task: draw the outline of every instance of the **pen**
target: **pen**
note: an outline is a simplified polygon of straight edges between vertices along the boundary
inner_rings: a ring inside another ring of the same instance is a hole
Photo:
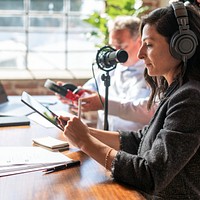
[[[62,170],[75,166],[80,165],[80,161],[78,160],[73,160],[75,161],[70,161],[69,163],[62,165],[56,166],[52,168],[48,168],[44,170],[45,174],[46,174]]]
[[[80,99],[78,99],[78,118],[81,119],[81,108],[82,100]]]

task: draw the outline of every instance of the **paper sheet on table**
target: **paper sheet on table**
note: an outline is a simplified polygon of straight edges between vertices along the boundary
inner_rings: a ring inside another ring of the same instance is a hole
[[[73,160],[59,152],[52,152],[39,147],[0,147],[0,177],[3,176],[14,174],[23,173],[31,171],[41,170],[47,168],[65,164],[66,164]]]

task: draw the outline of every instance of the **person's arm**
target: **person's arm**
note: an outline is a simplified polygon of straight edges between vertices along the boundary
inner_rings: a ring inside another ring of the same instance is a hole
[[[93,158],[98,162],[105,167],[110,170],[111,168],[111,163],[115,156],[116,156],[117,152],[118,151],[114,148],[119,149],[119,133],[115,132],[108,132],[90,128],[86,125],[79,119],[76,117],[70,117],[72,118],[64,117],[60,116],[59,119],[62,119],[68,122],[64,129],[64,134],[66,137],[69,143],[77,147],[85,153]]]
[[[135,133],[123,132],[119,135],[115,132],[106,132],[88,128],[87,125],[83,124],[77,117],[73,117],[70,119],[65,127],[64,133],[70,143],[79,148],[88,155],[111,171],[115,179],[134,186],[138,188],[151,193],[162,190],[187,164],[196,153],[199,147],[199,133],[197,128],[200,124],[199,119],[200,115],[197,111],[200,106],[199,100],[199,92],[197,95],[195,90],[183,92],[181,90],[163,106],[155,118],[152,124],[141,132],[141,138],[143,135],[142,143],[140,143],[140,138],[136,138]],[[118,151],[112,147],[104,143],[105,138],[110,136],[114,138],[113,145],[115,141],[120,146],[120,150]],[[187,97],[196,94],[196,98],[189,98]],[[100,139],[100,134],[104,135]],[[187,120],[193,118],[193,121]]]
[[[135,101],[122,102],[115,100],[109,100],[109,103],[108,114],[111,115],[117,116],[123,119],[140,123],[144,124],[148,124],[150,120],[154,114],[158,106],[158,103],[155,103],[149,111],[147,108],[147,106],[148,98],[142,98]]]
[[[154,104],[154,106],[149,110],[147,110],[147,104],[148,98],[141,98],[136,101],[122,102],[121,102],[117,100],[109,100],[108,104],[109,104],[108,110],[108,114],[111,115],[117,116],[123,119],[140,123],[144,124],[148,124],[154,113],[157,108],[158,104]],[[103,106],[100,100],[99,95],[95,92],[91,93],[91,95],[83,98],[82,99],[82,103],[83,103],[82,107],[82,111],[85,112],[92,111],[103,110]],[[103,104],[104,102],[104,97],[101,97]]]
[[[100,141],[109,146],[115,149],[115,150],[119,150],[120,148],[120,144],[119,140],[120,142],[119,134],[118,132],[110,131],[106,131],[93,128],[89,127],[90,135],[91,135],[96,138]]]
[[[113,176],[116,180],[119,180],[150,193],[162,191],[174,178],[174,184],[179,184],[182,177],[186,177],[187,169],[188,173],[192,172],[191,166],[195,169],[199,164],[198,153],[200,137],[199,131],[200,123],[199,119],[200,115],[198,111],[200,108],[200,102],[197,100],[200,99],[200,94],[196,88],[193,90],[190,88],[186,90],[181,90],[169,98],[165,104],[163,103],[147,130],[138,149],[137,154],[128,154],[120,149],[115,157],[112,170]],[[122,138],[122,147],[129,145],[135,146],[131,140],[131,135],[122,133],[119,138]],[[184,166],[186,170],[183,170]],[[193,176],[193,173],[189,174]]]

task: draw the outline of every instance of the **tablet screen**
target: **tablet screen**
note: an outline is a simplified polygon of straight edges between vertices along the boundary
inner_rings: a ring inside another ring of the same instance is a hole
[[[58,123],[58,116],[46,107],[33,98],[33,97],[26,92],[24,90],[23,94],[22,92],[21,101],[31,108],[36,112],[52,123],[57,127],[63,131],[64,130],[62,125]]]

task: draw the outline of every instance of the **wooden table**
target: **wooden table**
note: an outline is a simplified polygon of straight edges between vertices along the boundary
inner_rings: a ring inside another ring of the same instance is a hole
[[[81,166],[79,166],[56,172],[45,175],[42,171],[32,172],[4,177],[0,177],[0,200],[5,200],[75,200],[144,200],[142,195],[132,188],[119,184],[112,179],[109,172],[106,172],[104,168],[95,161],[77,149],[70,146],[70,150],[63,152],[63,153],[74,159],[79,159],[81,162]],[[0,128],[0,146],[32,146],[32,138],[47,136],[51,136],[63,140],[65,139],[59,129],[55,128],[45,128],[32,121],[30,126],[10,127]]]

